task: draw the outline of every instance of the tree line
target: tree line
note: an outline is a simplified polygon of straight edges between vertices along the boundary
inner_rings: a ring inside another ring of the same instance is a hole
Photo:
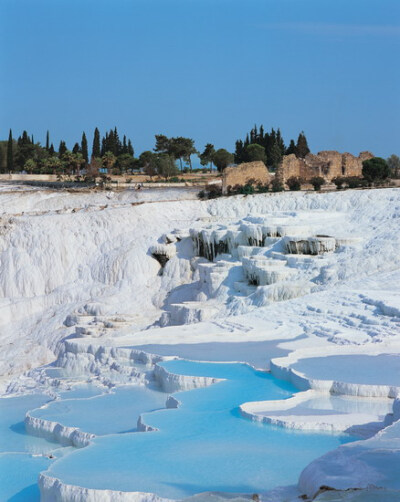
[[[0,141],[0,172],[19,172],[23,171],[34,174],[77,174],[83,169],[97,172],[102,168],[108,169],[113,168],[122,172],[135,168],[134,152],[131,140],[124,135],[121,142],[116,126],[101,137],[98,127],[94,132],[90,159],[88,142],[85,132],[82,133],[81,140],[73,145],[72,149],[68,148],[65,141],[61,140],[57,150],[50,141],[50,135],[48,130],[44,147],[25,131],[15,139],[11,129],[7,141]]]
[[[197,150],[193,139],[185,137],[168,137],[162,134],[155,135],[155,144],[153,150],[148,150],[135,157],[132,142],[126,135],[120,136],[116,127],[108,131],[102,136],[96,126],[92,139],[90,157],[88,141],[84,131],[80,140],[69,149],[65,141],[61,140],[56,150],[50,139],[49,130],[46,134],[45,146],[43,146],[25,131],[15,140],[10,129],[8,141],[0,141],[0,172],[24,172],[35,174],[80,174],[83,170],[89,177],[97,176],[101,171],[117,175],[140,170],[151,176],[156,175],[168,178],[177,175],[180,171],[189,172],[193,171],[192,156],[197,155],[203,168],[211,170],[215,166],[219,172],[230,165],[254,161],[263,161],[272,171],[279,165],[284,155],[293,154],[303,159],[310,151],[305,133],[300,131],[296,143],[292,138],[287,147],[279,128],[266,132],[263,126],[255,125],[245,137],[236,141],[234,154],[223,148],[218,149],[211,143],[207,143],[201,152]],[[393,154],[388,160],[393,177],[400,177],[400,158]]]
[[[303,131],[298,135],[297,143],[292,138],[287,147],[280,130],[272,128],[270,132],[265,132],[263,125],[258,128],[256,124],[246,136],[244,140],[238,139],[235,144],[235,150],[234,159],[237,164],[244,162],[258,161],[262,161],[271,169],[276,169],[282,160],[283,155],[295,154],[298,158],[304,158],[310,151],[306,137]]]

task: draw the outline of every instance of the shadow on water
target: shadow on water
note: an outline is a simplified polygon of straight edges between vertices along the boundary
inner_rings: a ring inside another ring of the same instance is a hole
[[[26,487],[5,501],[3,502],[39,502],[40,498],[40,493],[39,488],[37,484],[33,484]]]
[[[192,493],[193,495],[189,496],[189,498],[202,493],[205,493],[204,486],[200,485],[193,484],[187,483],[180,483],[164,482],[163,485],[175,488],[187,493]],[[247,493],[248,494],[255,492],[250,485],[239,484],[232,487],[234,493],[238,493],[242,495]],[[221,492],[225,494],[226,490],[226,486],[222,484],[214,484],[207,488],[206,492]]]
[[[22,421],[11,425],[9,428],[12,432],[22,435],[27,435],[24,421]]]

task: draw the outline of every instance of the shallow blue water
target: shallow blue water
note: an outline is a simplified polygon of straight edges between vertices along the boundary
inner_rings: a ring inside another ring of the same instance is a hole
[[[6,454],[0,453],[0,500],[3,502],[35,502],[40,500],[40,495],[37,481],[39,472],[46,469],[50,465],[51,460],[44,456],[36,457],[26,454]]]
[[[39,472],[48,467],[51,460],[44,456],[60,446],[56,443],[52,443],[44,439],[26,435],[24,420],[27,411],[42,405],[49,401],[49,397],[41,395],[28,395],[14,398],[0,398],[0,501],[19,502],[34,502],[39,500],[39,491],[37,485],[37,480]]]
[[[291,366],[294,369],[305,372],[311,378],[337,380],[339,374],[341,382],[375,385],[388,385],[399,386],[400,362],[400,356],[393,354],[381,354],[375,355],[354,354],[350,355],[337,355],[322,357],[306,358],[300,360]]]
[[[49,473],[67,483],[91,488],[151,492],[170,498],[181,498],[206,490],[220,490],[230,492],[261,492],[278,486],[296,483],[301,470],[312,460],[329,450],[353,439],[349,436],[336,434],[316,434],[287,430],[246,420],[239,415],[238,406],[245,401],[288,398],[296,391],[290,384],[277,380],[269,374],[257,371],[244,364],[215,364],[177,360],[163,363],[164,367],[174,373],[222,378],[227,380],[209,387],[174,394],[181,403],[179,409],[163,410],[144,414],[144,422],[160,430],[155,432],[118,434],[96,438],[90,446],[72,453],[55,462],[49,469]],[[119,405],[115,403],[117,414]]]
[[[165,407],[166,397],[165,393],[142,386],[128,386],[115,389],[114,392],[87,399],[76,399],[82,395],[77,392],[72,395],[73,399],[66,399],[52,402],[47,407],[33,411],[32,416],[58,422],[71,427],[79,427],[82,431],[100,435],[135,431],[139,415],[144,411],[150,411]],[[65,397],[69,397],[66,392]]]
[[[59,446],[44,439],[31,436],[26,433],[24,421],[26,412],[44,404],[50,400],[47,396],[35,394],[12,398],[0,398],[0,452],[13,452],[11,453],[23,452],[35,454],[40,454],[48,452]]]

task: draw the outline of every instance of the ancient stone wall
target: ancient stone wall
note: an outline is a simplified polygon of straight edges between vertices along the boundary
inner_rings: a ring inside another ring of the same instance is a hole
[[[267,184],[271,182],[272,176],[265,165],[262,161],[257,161],[253,162],[243,163],[235,167],[228,167],[223,171],[222,180],[222,189],[223,193],[227,193],[229,187],[233,187],[237,185],[242,186],[246,184],[249,180],[254,180],[256,184]]]
[[[357,157],[349,153],[340,153],[336,151],[320,151],[317,155],[309,154],[303,159],[299,159],[293,154],[283,157],[283,161],[277,170],[276,175],[284,184],[290,177],[299,177],[307,181],[316,176],[321,176],[328,182],[337,177],[362,176],[362,162],[374,156],[369,152],[363,152]]]

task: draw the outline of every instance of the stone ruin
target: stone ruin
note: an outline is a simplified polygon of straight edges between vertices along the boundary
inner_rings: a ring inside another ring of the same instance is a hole
[[[298,158],[293,154],[284,156],[282,162],[277,169],[275,175],[269,172],[268,169],[262,161],[243,163],[237,166],[232,167],[228,167],[223,171],[222,180],[222,193],[227,194],[229,187],[242,186],[253,179],[256,184],[265,185],[271,183],[275,176],[281,183],[285,184],[288,179],[292,177],[299,177],[306,183],[310,181],[313,177],[322,177],[328,184],[336,177],[362,177],[362,165],[363,161],[373,158],[373,154],[367,151],[361,152],[358,157],[348,153],[340,153],[336,151],[321,151],[315,155],[310,153],[304,158]]]
[[[229,187],[243,186],[252,179],[257,184],[265,185],[270,183],[273,177],[266,166],[262,161],[255,161],[253,162],[243,163],[235,167],[228,167],[224,169],[222,177],[222,191],[225,195],[228,191]]]
[[[362,165],[363,161],[373,158],[373,154],[367,151],[363,152],[357,157],[349,153],[340,153],[336,151],[321,151],[316,155],[309,153],[304,159],[298,158],[293,154],[283,157],[283,161],[277,169],[276,176],[282,183],[286,183],[289,178],[294,177],[302,178],[305,182],[309,182],[313,177],[322,177],[327,182],[331,182],[331,180],[337,177],[362,177]]]

